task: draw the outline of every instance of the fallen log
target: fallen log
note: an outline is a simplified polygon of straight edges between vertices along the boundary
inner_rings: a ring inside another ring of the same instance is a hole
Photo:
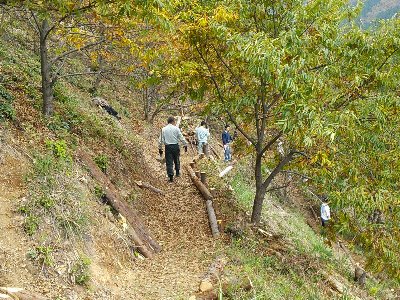
[[[1,299],[20,300],[48,300],[48,298],[47,298],[35,293],[26,291],[24,289],[20,288],[0,287],[0,297]]]
[[[151,237],[137,213],[125,202],[124,202],[119,198],[117,190],[111,182],[88,155],[82,151],[78,151],[78,155],[79,157],[89,170],[92,175],[102,186],[106,201],[111,206],[127,220],[127,223],[132,227],[131,238],[138,247],[138,249],[145,257],[150,258],[152,257],[152,251],[159,252],[161,248]]]
[[[209,221],[213,237],[216,237],[220,235],[217,221],[214,208],[213,207],[212,200],[207,200],[206,202],[207,210],[209,218]]]
[[[200,179],[203,184],[207,187],[207,177],[205,172],[200,172]]]
[[[190,177],[195,185],[201,193],[203,196],[205,200],[212,200],[213,198],[210,192],[197,176],[193,170],[189,165],[186,165],[186,168],[188,172]]]
[[[192,168],[188,165],[186,165],[186,168],[193,182],[203,196],[203,197],[206,201],[206,204],[209,221],[210,226],[213,237],[218,237],[219,235],[219,230],[217,221],[214,208],[213,207],[212,202],[213,198],[210,192],[207,188],[196,175]]]
[[[140,181],[135,181],[135,182],[138,186],[142,188],[146,188],[156,193],[163,194],[165,193],[161,190],[147,183]]]

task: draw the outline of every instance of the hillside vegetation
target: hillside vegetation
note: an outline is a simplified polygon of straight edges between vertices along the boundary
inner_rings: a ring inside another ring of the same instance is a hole
[[[399,18],[384,22],[375,29],[365,31],[357,25],[357,13],[346,1],[315,1],[304,5],[303,1],[121,1],[0,1],[0,229],[0,298],[13,299],[7,287],[22,288],[33,299],[223,299],[400,299],[399,222],[400,218],[399,169],[399,77],[400,41]],[[181,151],[182,176],[168,184],[164,165],[158,157],[158,136],[169,115],[179,116],[180,126],[188,141],[201,120],[206,120],[211,132],[209,156],[198,159],[196,145],[190,143],[188,152]],[[220,233],[219,239],[212,236],[205,201],[190,178],[186,168],[195,159],[195,170],[205,172]],[[220,135],[227,122],[236,132],[232,145],[234,162],[224,162]],[[323,194],[328,196],[332,217],[328,227],[320,227],[319,210]],[[369,2],[369,18],[379,17],[384,10]],[[146,238],[153,239],[162,250],[148,246]],[[233,167],[225,176],[218,176],[228,165]],[[397,4],[387,2],[387,9],[394,9]]]

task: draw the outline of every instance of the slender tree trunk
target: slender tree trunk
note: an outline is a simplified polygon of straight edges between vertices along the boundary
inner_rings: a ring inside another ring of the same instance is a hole
[[[143,88],[143,94],[144,112],[144,119],[145,121],[149,121],[150,119],[150,101],[148,93],[148,88]]]
[[[51,64],[48,57],[47,40],[47,34],[49,30],[49,27],[47,19],[44,19],[41,24],[40,37],[40,51],[41,67],[42,87],[43,109],[43,114],[47,117],[52,115],[54,110],[53,105],[53,100],[54,96],[53,91],[53,82],[51,76]]]
[[[251,222],[255,223],[259,223],[261,219],[261,216],[263,203],[267,189],[270,185],[275,177],[283,168],[286,165],[290,162],[295,154],[300,152],[294,151],[290,151],[279,163],[272,171],[263,182],[262,169],[262,154],[257,154],[256,163],[255,165],[256,193],[254,201]],[[260,153],[259,151],[256,152]]]
[[[256,188],[256,192],[253,204],[252,214],[251,218],[251,222],[255,223],[259,223],[260,222],[263,204],[266,192],[266,188],[263,184],[262,167],[262,155],[258,154],[257,155],[255,165],[255,174]]]
[[[98,72],[96,75],[95,80],[91,89],[90,90],[91,94],[96,95],[99,87],[100,85],[102,73],[101,73],[103,66],[103,58],[101,54],[99,54],[97,60],[97,64],[98,62],[97,68],[92,68],[93,70]]]

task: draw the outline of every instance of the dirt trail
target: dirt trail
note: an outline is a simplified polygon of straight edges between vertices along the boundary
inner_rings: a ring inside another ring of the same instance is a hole
[[[213,239],[209,227],[204,200],[192,184],[182,166],[190,161],[194,153],[181,155],[181,168],[182,176],[172,184],[167,183],[165,164],[161,165],[156,159],[157,149],[156,145],[142,145],[151,150],[144,151],[145,165],[143,172],[148,175],[150,182],[165,192],[164,197],[143,189],[140,199],[135,204],[154,237],[164,249],[151,260],[138,259],[134,262],[123,261],[113,250],[107,240],[101,240],[101,235],[96,234],[101,228],[94,229],[94,240],[91,270],[91,290],[70,286],[75,292],[65,298],[69,300],[89,299],[94,300],[102,299],[107,300],[115,299],[168,300],[187,299],[197,291],[201,278],[214,258],[219,244]],[[0,227],[2,234],[0,249],[0,285],[15,285],[45,294],[69,284],[56,278],[37,277],[38,272],[26,256],[33,243],[24,233],[22,227],[23,218],[15,213],[18,206],[17,200],[24,196],[26,191],[23,180],[26,170],[23,156],[17,152],[13,153],[12,148],[5,151],[4,147],[0,151]],[[104,218],[103,223],[108,221]]]
[[[26,268],[26,261],[25,257],[21,257],[20,253],[26,253],[28,246],[20,227],[21,219],[15,213],[17,206],[16,201],[23,193],[23,174],[24,164],[19,154],[9,146],[0,142],[0,209],[0,228],[1,232],[0,255],[0,287],[12,282],[18,282],[18,280],[26,280],[30,275]]]
[[[166,177],[165,164],[161,165],[155,158],[157,154],[153,151],[144,151],[145,160],[148,166],[146,173],[150,174],[157,186],[165,192],[165,196],[156,195],[148,191],[143,191],[143,202],[138,205],[144,219],[156,240],[162,245],[163,250],[152,259],[140,261],[128,271],[122,271],[118,273],[119,280],[117,289],[119,297],[126,299],[146,299],[150,300],[187,299],[197,291],[201,278],[214,257],[217,246],[216,241],[212,239],[207,217],[204,200],[192,184],[189,177],[185,172],[183,166],[190,161],[193,153],[187,154],[181,153],[181,168],[182,176],[176,179],[173,184],[169,184]],[[153,150],[157,148],[152,146]]]

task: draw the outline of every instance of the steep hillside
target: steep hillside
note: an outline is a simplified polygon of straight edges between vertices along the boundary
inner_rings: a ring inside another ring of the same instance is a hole
[[[219,159],[203,159],[198,164],[198,169],[207,173],[209,186],[216,188],[215,207],[222,237],[213,240],[209,227],[205,202],[185,172],[174,184],[168,184],[163,165],[157,159],[157,136],[166,119],[164,114],[152,124],[142,121],[140,94],[127,89],[129,81],[119,78],[104,82],[97,93],[119,112],[122,120],[117,120],[97,105],[88,91],[93,80],[89,77],[73,77],[59,82],[55,88],[56,114],[47,120],[41,116],[40,71],[38,55],[27,46],[24,32],[22,28],[0,38],[0,192],[0,229],[0,286],[20,287],[52,299],[64,300],[87,299],[155,299],[393,299],[400,296],[393,283],[370,274],[365,288],[353,283],[354,262],[363,264],[362,256],[355,255],[342,243],[332,240],[328,232],[322,232],[309,207],[317,205],[299,186],[287,191],[286,195],[278,194],[266,200],[262,223],[258,226],[247,225],[250,203],[254,196],[254,187],[249,180],[252,176],[251,157],[243,157],[228,175],[222,178],[217,175],[228,165]],[[144,259],[126,231],[126,220],[104,202],[104,191],[101,183],[94,179],[80,157],[82,151],[94,160],[115,187],[121,199],[137,211],[154,238],[162,247],[162,251],[151,259]],[[210,291],[199,293],[199,284],[210,271],[212,275]],[[138,179],[163,190],[162,195],[138,187]],[[187,124],[181,125],[191,131],[199,117],[187,111]],[[197,154],[191,148],[187,154],[182,154],[182,165],[188,164]],[[218,128],[214,128],[212,144],[220,155]],[[85,68],[78,55],[72,63]]]

